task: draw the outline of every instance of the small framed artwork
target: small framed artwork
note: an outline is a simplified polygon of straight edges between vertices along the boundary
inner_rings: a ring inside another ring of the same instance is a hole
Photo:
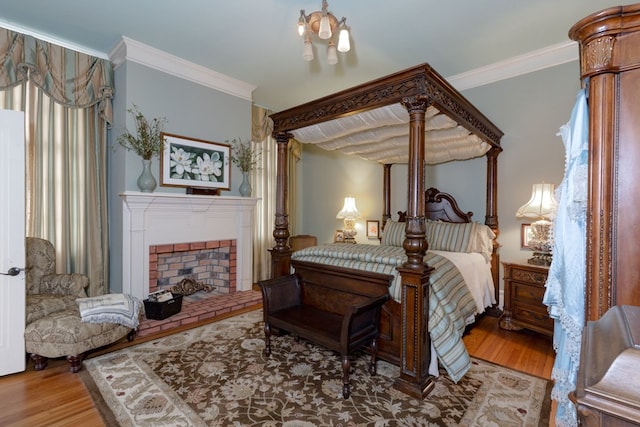
[[[230,186],[230,145],[164,133],[161,133],[165,141],[163,151],[160,156],[160,185],[174,187],[199,188],[228,190]]]
[[[521,227],[521,248],[524,249],[532,249],[530,245],[530,242],[533,236],[532,227],[531,229],[531,224],[522,224]]]
[[[334,243],[343,243],[344,241],[344,234],[343,230],[336,230],[334,237]]]
[[[366,236],[369,238],[379,238],[379,226],[380,222],[377,220],[367,220],[366,223]]]

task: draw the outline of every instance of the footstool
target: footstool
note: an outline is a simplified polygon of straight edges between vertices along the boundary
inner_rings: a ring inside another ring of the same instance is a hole
[[[74,308],[50,314],[28,324],[25,329],[25,340],[26,350],[35,364],[35,370],[41,370],[47,367],[47,358],[55,358],[65,356],[70,365],[70,372],[77,373],[82,367],[82,360],[86,352],[115,342],[128,335],[129,340],[134,339],[135,329],[115,323],[93,323],[83,322],[78,309]]]

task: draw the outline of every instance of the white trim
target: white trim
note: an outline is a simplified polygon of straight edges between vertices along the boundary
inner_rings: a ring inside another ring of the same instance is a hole
[[[253,253],[252,238],[254,231],[254,220],[257,198],[230,196],[204,196],[162,192],[144,193],[127,191],[119,194],[122,199],[123,229],[122,240],[122,292],[130,294],[140,299],[145,299],[149,292],[149,246],[215,240],[236,240],[236,291],[252,290]]]
[[[87,48],[87,47],[71,42],[25,27],[12,24],[0,17],[0,26],[9,30],[28,35],[53,44],[82,53],[104,59],[109,59],[106,53]]]
[[[502,61],[452,76],[446,79],[450,84],[460,91],[515,77],[536,71],[579,60],[579,50],[576,42],[570,41],[565,42],[550,46]]]
[[[252,93],[256,86],[225,75],[157,49],[123,36],[121,41],[111,50],[109,56],[116,69],[125,60],[137,63],[186,80],[247,100],[252,101]]]

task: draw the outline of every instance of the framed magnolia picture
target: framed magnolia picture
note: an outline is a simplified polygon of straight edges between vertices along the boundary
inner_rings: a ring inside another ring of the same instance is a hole
[[[164,186],[229,190],[230,186],[230,148],[229,144],[224,144],[165,133],[161,133],[165,142],[160,158],[160,185]]]
[[[366,236],[369,238],[379,238],[379,226],[380,222],[377,220],[367,220],[366,223]]]

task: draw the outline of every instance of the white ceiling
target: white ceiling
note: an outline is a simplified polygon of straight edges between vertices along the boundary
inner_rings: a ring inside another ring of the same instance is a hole
[[[0,25],[32,34],[106,58],[123,36],[256,86],[253,97],[257,104],[278,111],[426,61],[446,78],[534,51],[569,41],[567,34],[571,26],[587,15],[609,7],[632,3],[613,3],[603,0],[365,0],[329,0],[329,10],[339,18],[345,16],[351,29],[351,52],[339,54],[339,64],[332,66],[326,63],[326,44],[315,43],[315,58],[311,63],[302,60],[302,40],[297,34],[296,25],[301,8],[308,13],[320,9],[321,0],[116,0],[1,0]]]

